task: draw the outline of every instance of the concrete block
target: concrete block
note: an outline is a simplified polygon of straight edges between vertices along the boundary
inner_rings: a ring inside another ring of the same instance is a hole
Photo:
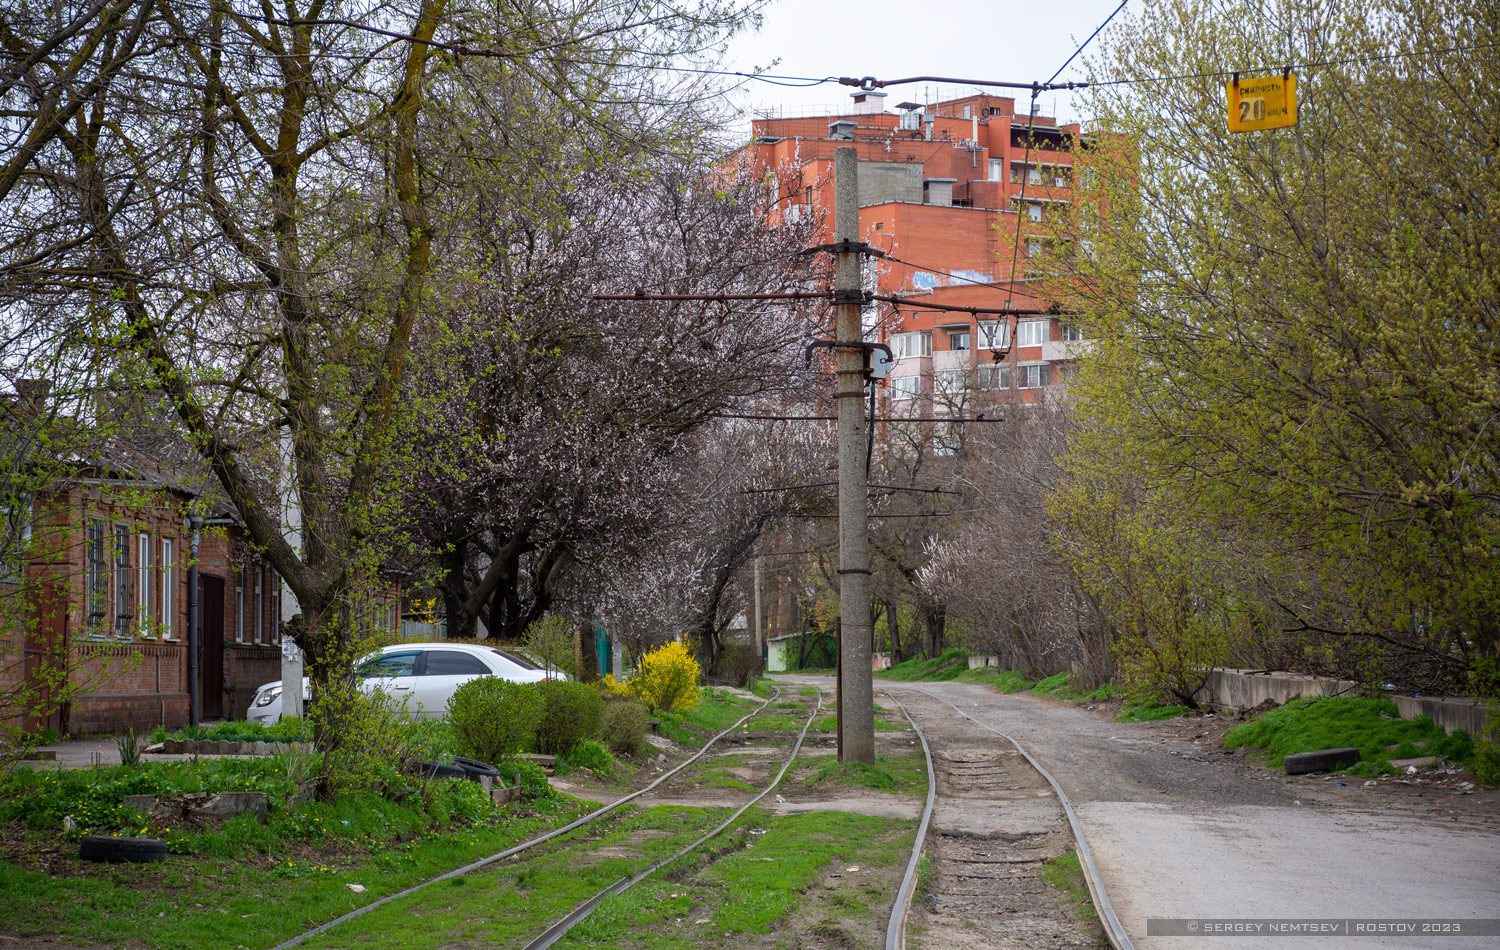
[[[146,814],[150,814],[154,812],[159,802],[158,796],[152,795],[125,795],[122,800],[124,807]]]
[[[265,821],[268,808],[268,799],[266,793],[253,791],[241,791],[239,792],[224,792],[211,797],[190,810],[190,814],[201,817],[224,819],[245,813],[254,814],[259,821]]]
[[[183,751],[184,741],[180,739],[170,738],[163,742],[164,750],[167,754],[181,754]]]
[[[1356,748],[1348,747],[1285,755],[1284,768],[1287,775],[1306,774],[1337,769],[1356,764],[1361,761],[1361,752]]]
[[[521,789],[517,786],[502,788],[493,788],[490,793],[493,803],[500,805],[504,805],[519,800],[521,795]]]

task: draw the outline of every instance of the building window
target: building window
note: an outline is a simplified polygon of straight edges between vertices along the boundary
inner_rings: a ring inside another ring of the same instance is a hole
[[[1020,184],[1024,180],[1026,184],[1037,185],[1042,184],[1042,175],[1039,166],[1012,162],[1010,180],[1011,184]]]
[[[235,636],[236,642],[245,642],[245,591],[244,587],[245,579],[245,572],[243,566],[236,566],[235,571]]]
[[[989,364],[979,366],[977,370],[977,381],[979,389],[990,390],[1011,390],[1011,367],[1007,364]]]
[[[963,394],[966,389],[966,371],[961,369],[940,370],[934,374],[934,387],[937,394],[950,397]]]
[[[1045,364],[1024,364],[1017,367],[1017,386],[1021,389],[1031,389],[1042,388],[1048,385],[1048,373],[1049,367]]]
[[[989,180],[994,181],[1001,181],[1003,176],[1004,166],[1004,159],[989,159]]]
[[[979,338],[979,348],[984,349],[1003,349],[1009,345],[1009,335],[1010,327],[1008,319],[998,321],[982,321],[978,324]]]
[[[1029,203],[1027,207],[1027,213],[1028,219],[1032,222],[1041,222],[1043,219],[1043,206],[1039,203]]]
[[[281,637],[281,585],[279,577],[274,571],[268,567],[268,581],[270,589],[272,604],[270,623],[270,643],[279,644]]]
[[[1030,346],[1039,346],[1048,339],[1048,318],[1019,319],[1017,332],[1018,336],[1018,345],[1023,347]]]
[[[87,601],[87,625],[91,633],[98,633],[102,631],[110,600],[108,585],[105,536],[105,529],[102,520],[89,519],[86,532],[86,575],[85,586]]]
[[[162,542],[161,557],[161,624],[164,637],[170,639],[175,638],[177,631],[176,625],[175,582],[175,541],[163,538]]]
[[[914,399],[920,394],[920,376],[905,376],[903,377],[892,377],[891,382],[891,398],[896,401]]]
[[[932,353],[931,338],[931,333],[925,331],[894,334],[891,338],[892,349],[896,359],[901,359],[917,357],[930,357]]]
[[[963,106],[963,118],[968,119],[972,118],[971,110],[971,106]]]
[[[957,351],[965,351],[970,349],[971,345],[971,335],[969,331],[965,330],[960,332],[954,332],[950,333],[950,349]]]
[[[150,533],[140,533],[138,537],[138,550],[139,554],[137,599],[139,616],[139,633],[144,636],[153,636],[152,623],[153,619],[152,615],[154,580],[152,539]]]
[[[1027,242],[1026,255],[1028,259],[1035,259],[1039,258],[1045,253],[1046,243],[1043,239],[1037,238],[1028,238]]]
[[[1064,324],[1062,332],[1064,341],[1071,342],[1082,342],[1085,338],[1085,334],[1083,329],[1075,325]]]
[[[252,567],[253,585],[253,612],[254,621],[252,642],[258,643],[262,642],[263,628],[263,569],[258,563]]]
[[[132,617],[132,608],[130,602],[130,531],[126,525],[115,525],[114,618],[116,636],[123,637],[128,636]]]
[[[22,499],[17,504],[5,506],[0,512],[5,522],[4,526],[3,561],[0,565],[0,580],[21,583],[24,579],[27,551],[32,534],[33,509],[30,499]]]

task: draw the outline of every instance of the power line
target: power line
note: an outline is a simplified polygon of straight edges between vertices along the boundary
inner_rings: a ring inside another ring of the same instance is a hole
[[[1049,86],[1083,50],[1127,4],[1129,0],[1123,0],[1119,5],[1074,52],[1054,74],[1048,81]]]

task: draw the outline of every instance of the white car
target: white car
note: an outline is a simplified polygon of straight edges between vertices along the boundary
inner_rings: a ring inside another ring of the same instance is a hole
[[[449,699],[458,687],[479,676],[494,676],[513,682],[526,683],[569,678],[563,673],[546,671],[522,657],[491,647],[472,644],[434,642],[430,643],[408,643],[389,646],[361,660],[357,670],[366,691],[380,690],[407,703],[408,712],[418,717],[439,719],[445,716]],[[280,680],[263,685],[257,691],[246,716],[250,721],[266,724],[278,721],[282,715],[283,684]],[[309,681],[305,676],[302,681],[303,704],[310,698]]]

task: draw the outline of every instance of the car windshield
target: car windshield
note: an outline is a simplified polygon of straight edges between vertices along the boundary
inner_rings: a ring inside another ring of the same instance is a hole
[[[496,648],[489,648],[494,652],[509,661],[527,670],[540,670],[541,667],[521,657]]]

